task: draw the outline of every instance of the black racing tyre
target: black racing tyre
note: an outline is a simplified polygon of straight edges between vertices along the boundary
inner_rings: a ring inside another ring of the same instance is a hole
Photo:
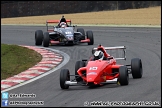
[[[96,50],[92,49],[92,54],[94,54]]]
[[[42,30],[38,30],[36,31],[35,32],[35,45],[42,45],[43,37],[43,31]]]
[[[75,75],[79,75],[78,74],[77,72],[79,68],[84,67],[85,67],[85,62],[83,61],[77,61],[75,65]],[[83,79],[79,76],[75,76],[77,82],[83,81]]]
[[[90,42],[88,42],[88,45],[93,45],[94,43],[93,32],[91,31],[87,31],[86,34],[88,39],[90,39]]]
[[[121,86],[126,85],[130,84],[129,83],[129,77],[128,70],[126,66],[120,66],[119,69],[119,79],[118,80]]]
[[[141,59],[137,58],[133,58],[131,61],[131,67],[132,77],[135,78],[142,78],[143,72],[142,63]]]
[[[83,28],[77,28],[77,32],[81,32],[83,35],[81,38],[81,40],[85,40],[85,32]]]
[[[68,89],[69,87],[69,85],[67,85],[66,86],[65,81],[70,81],[70,74],[68,69],[62,69],[60,73],[60,87],[63,89]]]
[[[49,38],[49,34],[50,33],[46,32],[44,33],[43,44],[44,47],[49,47],[50,37]]]

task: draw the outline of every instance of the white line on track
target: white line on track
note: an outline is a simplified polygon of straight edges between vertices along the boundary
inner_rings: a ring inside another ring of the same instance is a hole
[[[70,59],[69,55],[61,51],[49,48],[46,48],[45,49],[56,52],[62,55],[64,58],[63,62],[53,69],[47,72],[45,72],[45,73],[30,80],[24,82],[20,84],[16,85],[12,87],[1,91],[1,93],[4,92],[17,88],[24,85],[32,82],[47,75],[54,72],[64,66]],[[40,48],[44,48],[45,47],[38,47]]]

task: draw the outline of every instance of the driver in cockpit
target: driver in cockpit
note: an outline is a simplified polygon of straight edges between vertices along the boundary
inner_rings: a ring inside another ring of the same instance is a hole
[[[59,25],[63,22],[66,23],[67,28],[68,26],[68,25],[65,18],[64,17],[63,15],[62,18],[61,18],[59,23],[58,26],[58,27],[62,27]]]

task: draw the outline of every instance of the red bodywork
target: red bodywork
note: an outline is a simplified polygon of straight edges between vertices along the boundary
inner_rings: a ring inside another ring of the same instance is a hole
[[[61,42],[58,41],[50,40],[50,43],[53,44],[59,44]],[[90,39],[84,39],[86,40],[82,40],[79,42],[84,43],[90,42]]]
[[[79,41],[83,43],[86,42],[84,43],[90,42],[90,39],[87,39]]]
[[[119,76],[119,67],[123,65],[120,65],[116,64],[116,60],[111,56],[107,53],[103,46],[100,45],[97,49],[98,50],[102,50],[104,54],[104,56],[108,58],[110,57],[113,59],[107,60],[94,60],[96,61],[89,60],[87,63],[86,67],[82,67],[78,69],[78,73],[87,84],[100,84],[102,82],[106,82],[106,80],[113,80],[114,78],[118,78]],[[81,75],[85,72],[86,72],[86,76]]]

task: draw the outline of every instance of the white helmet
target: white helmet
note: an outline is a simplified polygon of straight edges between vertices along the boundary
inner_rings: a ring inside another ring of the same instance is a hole
[[[94,56],[94,60],[103,60],[104,56],[103,52],[101,51],[95,51]]]
[[[65,22],[61,22],[60,25],[61,28],[65,28],[66,27],[66,23]]]

